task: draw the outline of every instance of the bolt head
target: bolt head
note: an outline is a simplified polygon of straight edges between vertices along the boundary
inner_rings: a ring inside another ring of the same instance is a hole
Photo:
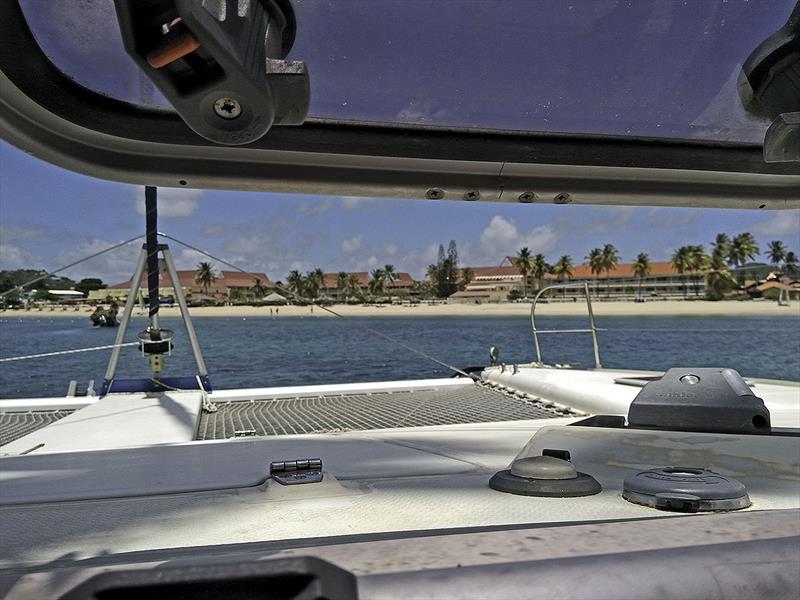
[[[554,203],[559,204],[567,204],[572,202],[572,199],[569,193],[557,193],[554,198]]]
[[[475,190],[466,191],[463,197],[465,200],[472,201],[480,200],[481,194],[479,191]]]
[[[519,202],[524,203],[533,203],[536,199],[536,194],[533,192],[522,192],[518,198]]]
[[[426,193],[426,199],[442,199],[445,195],[444,191],[440,188],[429,188]]]
[[[214,103],[214,112],[220,117],[226,119],[234,119],[240,116],[242,111],[242,108],[240,104],[235,98],[229,97],[220,97]]]

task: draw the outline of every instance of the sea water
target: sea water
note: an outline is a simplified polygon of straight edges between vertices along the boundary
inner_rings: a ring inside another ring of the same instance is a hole
[[[197,317],[193,320],[214,388],[223,388],[321,384],[446,377],[452,374],[447,368],[379,336],[374,331],[456,367],[487,365],[489,348],[499,347],[501,363],[522,363],[536,360],[529,319],[522,317],[380,317],[337,319],[309,317]],[[662,371],[674,366],[730,367],[749,377],[800,380],[800,316],[772,317],[598,317],[600,354],[603,367]],[[77,380],[83,388],[92,378],[100,388],[111,350],[107,350],[0,363],[0,398],[63,396],[70,380]],[[0,318],[0,358],[113,344],[117,329],[92,327],[87,316]],[[545,363],[567,363],[578,368],[594,367],[590,334],[541,335],[542,354]],[[196,373],[189,344],[179,317],[162,316],[161,326],[176,330],[175,349],[166,359],[165,376],[192,375]],[[149,377],[147,362],[133,346],[121,352],[117,377]],[[586,328],[586,317],[544,317],[536,319],[539,328]],[[147,327],[145,318],[133,318],[125,341],[135,341],[137,332]]]

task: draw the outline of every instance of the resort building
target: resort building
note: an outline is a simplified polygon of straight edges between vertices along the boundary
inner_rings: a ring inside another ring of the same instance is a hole
[[[471,282],[466,286],[464,291],[455,292],[448,298],[453,302],[464,303],[504,302],[512,291],[523,292],[523,276],[515,266],[506,264],[499,267],[471,267],[474,276]]]
[[[195,281],[196,270],[177,271],[180,286],[189,303],[204,302],[223,303],[246,299],[254,297],[253,288],[257,279],[263,288],[265,295],[273,291],[274,285],[265,273],[252,273],[246,274],[235,271],[220,271],[215,279],[206,289]],[[104,289],[89,292],[88,301],[105,301],[109,298],[119,302],[125,302],[131,285],[131,278],[125,282],[110,286]],[[174,297],[175,293],[170,278],[166,272],[161,272],[159,276],[159,289],[161,298]],[[146,274],[142,276],[140,289],[142,297],[146,299],[148,292]]]
[[[406,297],[415,295],[416,291],[413,287],[415,282],[409,273],[405,272],[394,273],[396,279],[386,284],[386,295]],[[346,300],[344,290],[340,289],[337,283],[339,274],[338,273],[325,273],[323,280],[323,295],[327,296],[335,300],[344,302]],[[364,271],[362,272],[346,272],[348,277],[353,276],[357,277],[359,289],[366,295],[369,291],[369,286],[371,279],[369,272]]]
[[[592,273],[590,267],[583,265],[574,266],[571,278],[564,279],[564,283],[588,283],[593,296],[603,299],[629,300],[640,296],[645,299],[667,299],[704,297],[706,288],[704,276],[698,272],[679,273],[669,262],[651,262],[649,275],[640,279],[634,274],[632,263],[621,263],[609,271],[598,274]],[[475,276],[462,292],[457,292],[450,297],[451,301],[465,303],[496,302],[504,301],[513,290],[520,295],[524,294],[523,277],[516,265],[517,257],[506,257],[499,267],[472,267]],[[582,295],[581,289],[567,289],[549,293],[547,298],[572,300]],[[547,273],[542,280],[545,286],[559,281],[555,275]],[[527,292],[529,297],[535,293],[536,282],[530,280]]]

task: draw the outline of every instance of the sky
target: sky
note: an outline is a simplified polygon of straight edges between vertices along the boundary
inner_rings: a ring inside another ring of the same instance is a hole
[[[653,261],[667,260],[676,247],[687,244],[709,244],[719,231],[734,235],[749,230],[764,249],[770,240],[781,239],[793,251],[800,252],[800,210],[767,212],[746,210],[517,204],[295,195],[164,188],[159,189],[159,230],[251,271],[265,272],[273,281],[284,280],[289,270],[364,271],[388,264],[422,278],[428,265],[436,260],[438,245],[457,241],[461,266],[494,266],[524,246],[546,255],[551,263],[564,254],[570,254],[578,265],[593,247],[613,242],[625,262],[646,251]],[[50,271],[144,232],[144,188],[92,178],[55,167],[0,141],[0,269],[35,268]],[[70,278],[99,277],[111,285],[131,277],[139,247],[132,244],[64,272]],[[205,258],[170,241],[178,269],[192,269]]]

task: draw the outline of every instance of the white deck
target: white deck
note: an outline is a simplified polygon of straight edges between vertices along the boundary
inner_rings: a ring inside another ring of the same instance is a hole
[[[189,435],[191,416],[199,411],[199,395],[188,392],[180,401],[172,394],[154,403],[140,399],[142,424],[166,420],[170,427],[150,433],[149,444],[125,431],[102,450],[85,440],[62,437],[27,455],[3,457],[0,472],[0,567],[45,563],[65,556],[82,557],[141,550],[374,533],[522,524],[558,523],[671,516],[621,499],[624,475],[649,467],[675,464],[709,467],[740,479],[747,487],[754,505],[746,511],[800,508],[800,438],[791,436],[758,436],[615,430],[564,426],[577,418],[438,426],[311,435],[291,435],[196,442],[166,438]],[[568,449],[578,470],[593,475],[604,487],[599,495],[582,498],[535,498],[499,493],[487,487],[489,478],[522,452],[539,453],[544,448]],[[594,389],[598,413],[610,407],[606,392],[632,399],[639,388],[613,384],[613,378],[635,373],[607,371],[589,372],[549,369],[524,369],[508,378],[519,384],[537,379],[543,386],[527,390],[560,403],[583,402]],[[130,422],[120,397],[110,396],[72,415],[72,427],[99,428],[101,437]],[[268,478],[270,461],[321,457],[326,474],[323,483],[285,487]],[[797,421],[798,385],[756,382],[756,389],[784,425]],[[370,385],[369,390],[472,386],[469,380],[452,379]],[[215,392],[213,400],[273,398],[296,393],[297,389]],[[560,393],[557,381],[566,386],[583,388],[582,394]],[[329,389],[316,386],[305,391],[315,396]],[[591,413],[593,407],[582,403],[581,409]],[[81,451],[68,452],[68,442]]]

